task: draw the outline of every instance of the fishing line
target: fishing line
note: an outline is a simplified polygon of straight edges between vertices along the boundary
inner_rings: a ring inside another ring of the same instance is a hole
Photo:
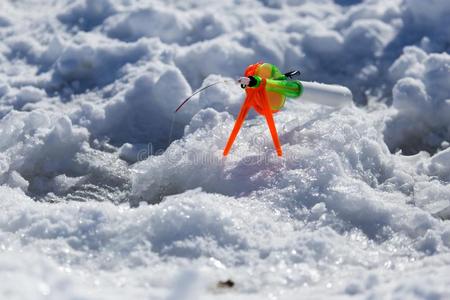
[[[169,147],[171,143],[172,136],[173,130],[175,119],[175,112],[174,114],[173,112],[172,117],[170,128],[169,134],[168,143],[167,147]]]

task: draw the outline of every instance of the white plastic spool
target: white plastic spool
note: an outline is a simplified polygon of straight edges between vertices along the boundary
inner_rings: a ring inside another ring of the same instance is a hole
[[[341,107],[351,105],[353,104],[353,99],[352,92],[347,88],[343,86],[326,84],[315,82],[308,82],[302,81],[302,83],[304,90],[299,100],[313,103],[323,105],[334,107]]]

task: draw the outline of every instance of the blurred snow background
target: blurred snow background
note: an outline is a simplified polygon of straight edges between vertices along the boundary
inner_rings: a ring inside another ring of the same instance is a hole
[[[2,299],[273,299],[323,298],[394,299],[450,299],[450,222],[450,2],[445,0],[338,0],[237,0],[233,1],[67,0],[4,0],[0,2],[0,295]],[[275,156],[265,123],[257,118],[247,121],[227,159],[222,159],[221,153],[243,98],[241,89],[231,84],[217,85],[195,98],[174,117],[173,110],[187,96],[202,85],[241,75],[246,65],[261,60],[273,63],[283,70],[300,69],[304,80],[341,84],[351,88],[357,106],[337,110],[293,100],[275,117],[285,155],[281,160]],[[236,284],[230,289],[217,288],[217,282],[230,279]]]

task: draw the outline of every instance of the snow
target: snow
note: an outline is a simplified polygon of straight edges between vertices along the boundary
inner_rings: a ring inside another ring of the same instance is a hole
[[[308,299],[386,298],[403,299],[450,299],[448,273],[450,269],[450,87],[449,20],[450,4],[444,0],[347,1],[245,0],[235,2],[131,0],[23,1],[8,0],[0,2],[0,271],[0,299],[297,299],[299,294]],[[305,89],[304,98],[288,100],[285,108],[274,116],[285,156],[277,158],[265,120],[251,112],[226,159],[221,155],[245,94],[234,82],[248,64],[261,60],[276,64],[282,71],[301,70]],[[176,114],[172,111],[197,88],[222,81],[195,97]],[[229,278],[235,285],[230,288],[218,287]]]
[[[444,142],[450,138],[449,131],[448,114],[450,110],[450,89],[448,85],[450,78],[450,56],[446,53],[436,53],[428,54],[415,47],[407,47],[402,56],[396,60],[389,70],[392,78],[397,80],[393,90],[393,106],[398,111],[396,115],[387,125],[388,145],[392,148],[406,148],[407,154],[415,153],[424,148],[433,153]]]

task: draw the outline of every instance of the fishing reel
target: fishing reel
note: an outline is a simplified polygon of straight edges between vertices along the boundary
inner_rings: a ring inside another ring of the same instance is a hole
[[[257,80],[252,76],[248,76],[250,77],[241,77],[236,81],[240,84],[241,88],[245,89],[248,85],[248,87],[252,87],[256,85],[257,84]]]

